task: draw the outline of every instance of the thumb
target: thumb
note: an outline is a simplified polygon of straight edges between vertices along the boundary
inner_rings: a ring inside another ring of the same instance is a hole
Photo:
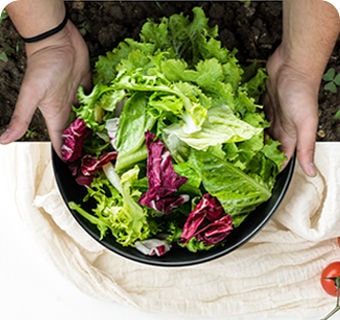
[[[57,155],[61,158],[62,158],[61,153],[61,147],[63,142],[62,140],[62,136],[65,129],[65,127],[69,118],[70,110],[71,108],[67,106],[63,110],[63,111],[56,115],[54,119],[48,119],[45,118],[48,131],[51,143]]]
[[[0,137],[0,144],[7,144],[15,141],[19,139],[24,135],[28,128],[36,109],[38,104],[38,100],[35,96],[36,91],[29,88],[23,84],[21,88],[15,108],[8,127],[4,133]]]
[[[317,122],[313,126],[315,129],[312,128],[310,123],[308,127],[307,126],[303,126],[298,129],[297,153],[297,159],[304,173],[309,176],[312,177],[316,176],[317,172],[314,162],[314,158],[316,138],[316,132]]]

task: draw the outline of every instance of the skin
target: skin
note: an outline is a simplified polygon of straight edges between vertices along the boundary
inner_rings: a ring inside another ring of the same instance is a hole
[[[281,147],[289,160],[296,149],[299,163],[304,172],[310,176],[315,176],[314,154],[318,116],[318,92],[323,73],[339,33],[340,24],[338,11],[331,5],[321,0],[283,0],[283,40],[268,62],[267,67],[270,79],[267,84],[267,94],[265,100],[265,109],[272,124],[270,134],[281,142]],[[88,51],[83,39],[70,20],[64,29],[57,34],[42,41],[26,45],[27,61],[27,68],[12,118],[7,130],[0,138],[0,143],[5,144],[15,141],[24,135],[36,109],[40,109],[45,119],[52,144],[59,155],[63,131],[70,113],[72,103],[76,102],[76,89],[80,85],[90,88],[90,72]],[[6,9],[18,32],[25,37],[31,37],[51,29],[62,21],[65,14],[63,0],[20,0],[8,5]]]
[[[58,33],[44,40],[30,44],[26,44],[27,67],[12,118],[7,129],[0,138],[0,143],[5,144],[10,143],[22,137],[27,130],[35,110],[39,108],[46,122],[50,138],[54,148],[60,156],[60,149],[62,142],[62,134],[70,114],[72,104],[76,102],[76,94],[79,84],[89,89],[91,82],[91,78],[88,49],[81,35],[72,22],[68,21],[64,29]],[[42,33],[53,28],[61,23],[65,14],[64,1],[56,0],[20,0],[7,5],[6,10],[18,31],[24,37],[31,37]],[[33,25],[31,21],[37,21]]]
[[[268,61],[267,68],[270,79],[267,84],[267,95],[265,101],[265,109],[268,117],[271,122],[271,135],[282,143],[281,147],[289,160],[296,149],[298,162],[305,174],[312,177],[316,175],[317,170],[314,164],[314,154],[317,128],[318,124],[318,95],[321,79],[339,33],[340,29],[340,21],[338,12],[332,5],[321,0],[286,0],[283,4],[283,41]]]

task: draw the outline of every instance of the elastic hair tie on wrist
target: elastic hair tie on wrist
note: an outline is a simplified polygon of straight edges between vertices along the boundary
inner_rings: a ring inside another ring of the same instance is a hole
[[[65,26],[68,20],[68,16],[67,12],[65,12],[65,16],[63,20],[59,25],[54,28],[36,36],[27,38],[21,36],[22,40],[26,43],[32,43],[40,41],[45,39],[61,31]]]

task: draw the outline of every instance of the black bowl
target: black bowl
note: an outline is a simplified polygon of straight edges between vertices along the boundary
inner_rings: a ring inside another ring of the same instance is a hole
[[[96,226],[91,223],[76,212],[70,209],[71,213],[85,231],[91,235],[97,241],[110,250],[119,255],[134,261],[150,265],[172,267],[193,265],[209,261],[225,255],[231,252],[244,244],[252,238],[256,233],[260,231],[276,211],[284,196],[288,188],[293,173],[295,162],[295,155],[290,161],[287,167],[279,174],[270,199],[264,203],[257,207],[255,211],[251,212],[238,228],[234,229],[227,237],[223,246],[218,246],[210,250],[196,253],[192,253],[187,250],[180,247],[174,247],[167,253],[163,256],[159,257],[155,256],[146,256],[134,248],[128,247],[124,247],[115,241],[114,237],[108,235],[101,241],[99,237],[99,232]],[[54,172],[58,187],[66,205],[70,200],[80,204],[86,193],[86,189],[76,183],[67,166],[56,154],[52,148],[52,159]]]

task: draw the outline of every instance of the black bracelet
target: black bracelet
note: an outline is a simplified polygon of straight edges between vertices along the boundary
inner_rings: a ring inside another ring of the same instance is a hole
[[[36,36],[27,38],[21,36],[22,40],[26,43],[32,43],[40,41],[45,39],[61,31],[65,26],[68,20],[68,16],[66,10],[65,12],[65,16],[63,20],[59,25],[54,28]]]

